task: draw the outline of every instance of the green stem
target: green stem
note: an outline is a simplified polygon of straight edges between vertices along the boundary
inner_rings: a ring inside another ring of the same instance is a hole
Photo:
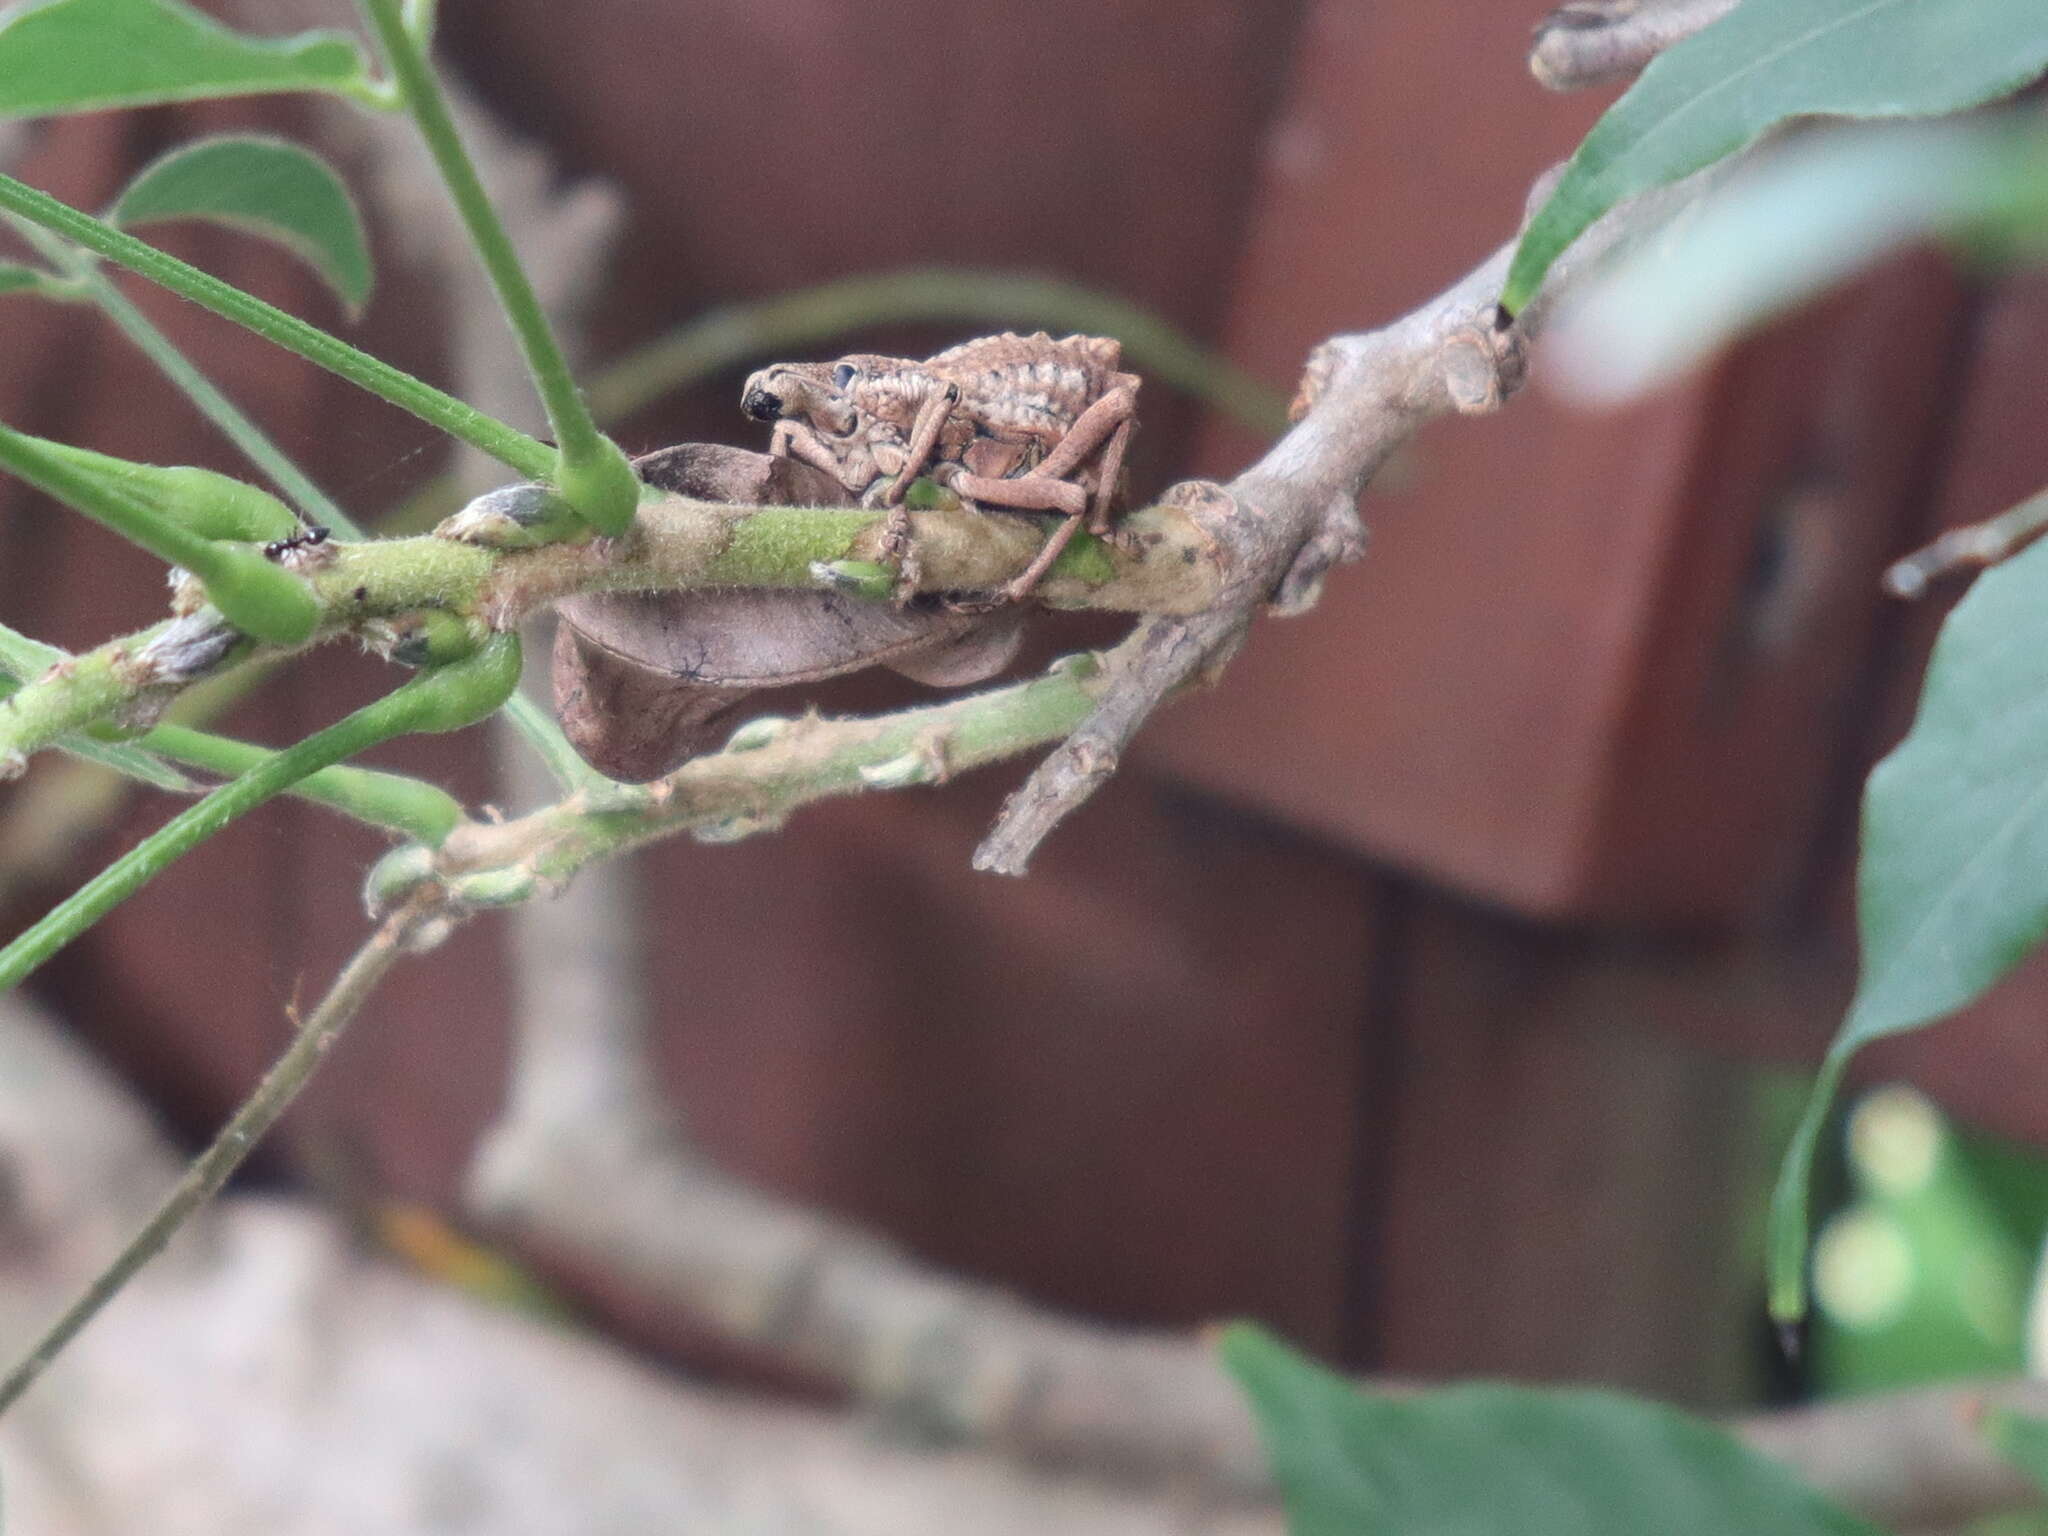
[[[557,456],[544,444],[416,378],[144,242],[11,177],[0,175],[0,210],[16,214],[201,305],[369,391],[535,480],[549,477]]]
[[[308,585],[294,574],[269,562],[252,546],[212,541],[168,518],[110,476],[91,471],[54,446],[0,424],[0,466],[164,559],[187,569],[204,585],[209,599],[233,626],[261,639],[288,645],[300,643],[311,634],[320,616],[320,603]]]
[[[194,1210],[214,1195],[294,1100],[346,1026],[405,949],[411,934],[430,917],[424,904],[396,911],[351,959],[320,1004],[300,1025],[288,1049],[203,1153],[192,1164],[143,1227],[0,1382],[0,1414],[5,1412],[28,1390],[63,1349],[170,1239]]]
[[[366,824],[393,831],[430,846],[437,846],[462,819],[461,804],[436,785],[401,775],[338,765],[320,770],[291,787],[290,794],[329,807]],[[165,724],[153,728],[135,744],[172,761],[225,777],[244,774],[276,754],[271,749],[179,725]]]
[[[325,526],[344,537],[362,538],[362,528],[196,367],[103,273],[95,272],[87,280],[88,292],[95,303],[224,436],[228,438],[298,509],[308,523]]]
[[[437,22],[437,0],[404,0],[404,22],[407,32],[417,40],[421,50],[428,50],[431,46]]]
[[[649,785],[601,785],[513,821],[494,825],[470,823],[453,835],[432,868],[458,906],[473,905],[472,883],[489,886],[516,869],[533,878],[526,891],[556,890],[585,868],[681,831],[718,843],[774,829],[798,808],[832,796],[931,784],[1069,735],[1095,707],[1103,671],[1093,656],[1064,657],[1039,678],[873,719],[760,719],[740,727],[724,750],[695,759]]]
[[[585,763],[556,722],[543,708],[523,693],[515,692],[503,707],[505,716],[535,750],[559,786],[566,791],[607,780]]]
[[[12,989],[56,952],[183,855],[259,805],[312,774],[394,736],[455,729],[497,709],[518,677],[518,641],[513,635],[494,636],[471,658],[418,674],[395,691],[259,763],[175,817],[106,868],[0,952],[0,994]]]
[[[587,521],[607,533],[621,533],[632,519],[640,488],[623,452],[597,429],[508,237],[465,149],[419,40],[407,27],[400,0],[358,0],[380,40],[386,62],[434,160],[517,337],[531,377],[541,397],[559,450],[559,466],[549,478],[561,496]]]
[[[39,227],[18,217],[6,221],[46,259],[79,284],[82,291],[232,443],[296,505],[306,520],[351,537],[361,537],[360,529],[287,455],[163,334],[89,258]]]

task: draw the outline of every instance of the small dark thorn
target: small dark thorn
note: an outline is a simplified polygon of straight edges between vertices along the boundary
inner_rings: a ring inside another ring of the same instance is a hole
[[[1801,1320],[1778,1320],[1775,1325],[1776,1338],[1782,1355],[1788,1362],[1796,1364],[1802,1357],[1804,1346],[1804,1329]]]

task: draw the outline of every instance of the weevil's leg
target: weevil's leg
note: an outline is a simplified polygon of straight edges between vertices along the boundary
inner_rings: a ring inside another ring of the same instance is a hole
[[[1058,512],[1075,519],[1083,517],[1087,510],[1087,494],[1081,486],[1063,479],[1043,480],[1034,475],[1011,478],[992,478],[962,472],[952,479],[951,488],[963,498],[1000,509],[1025,512]]]
[[[1121,435],[1126,442],[1136,406],[1135,391],[1127,387],[1118,387],[1100,397],[1078,417],[1049,454],[1023,478],[1055,477],[1062,478],[1070,474],[1097,448]]]
[[[1097,489],[1090,511],[1088,522],[1089,531],[1098,537],[1109,537],[1111,533],[1111,508],[1116,496],[1124,460],[1134,425],[1133,419],[1127,415],[1115,428],[1102,452],[1098,465]]]
[[[1004,596],[1015,602],[1029,594],[1078,531],[1087,512],[1087,496],[1081,487],[1067,480],[1042,478],[1035,474],[1012,479],[995,479],[963,474],[954,478],[953,487],[962,496],[984,504],[1019,511],[1056,511],[1065,514],[1065,521],[1051,535],[1026,570],[1005,587]]]
[[[771,437],[770,455],[786,457],[808,464],[824,472],[841,484],[845,484],[845,467],[838,456],[806,425],[785,419],[778,422]]]
[[[949,383],[922,406],[915,420],[903,465],[881,499],[892,511],[884,529],[882,545],[884,556],[898,567],[895,606],[904,607],[915,593],[920,572],[913,542],[909,509],[903,503],[909,488],[930,463],[941,434],[959,398],[959,386]]]
[[[892,507],[883,527],[879,554],[884,563],[895,567],[897,575],[892,601],[899,608],[906,606],[916,592],[920,571],[912,533],[911,514],[907,506],[897,504]]]
[[[960,396],[959,386],[949,383],[923,405],[914,421],[903,467],[885,494],[884,505],[899,506],[911,483],[921,475],[929,464],[944,426]]]

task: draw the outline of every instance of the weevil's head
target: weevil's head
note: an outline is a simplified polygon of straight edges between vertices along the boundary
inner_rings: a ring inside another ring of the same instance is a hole
[[[773,365],[752,374],[746,382],[741,401],[742,410],[756,421],[769,422],[786,419],[804,422],[822,434],[835,438],[848,436],[858,424],[858,412],[849,391],[835,380],[848,364],[796,363]]]

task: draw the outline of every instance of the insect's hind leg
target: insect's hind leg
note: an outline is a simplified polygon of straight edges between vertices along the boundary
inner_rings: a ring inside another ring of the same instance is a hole
[[[1082,487],[1066,480],[1029,475],[1011,479],[990,478],[963,473],[956,476],[951,487],[964,498],[991,507],[1022,512],[1053,511],[1064,514],[1065,520],[1045,542],[1028,567],[1003,589],[1005,597],[1014,602],[1028,595],[1074,537],[1087,515],[1088,499]]]

